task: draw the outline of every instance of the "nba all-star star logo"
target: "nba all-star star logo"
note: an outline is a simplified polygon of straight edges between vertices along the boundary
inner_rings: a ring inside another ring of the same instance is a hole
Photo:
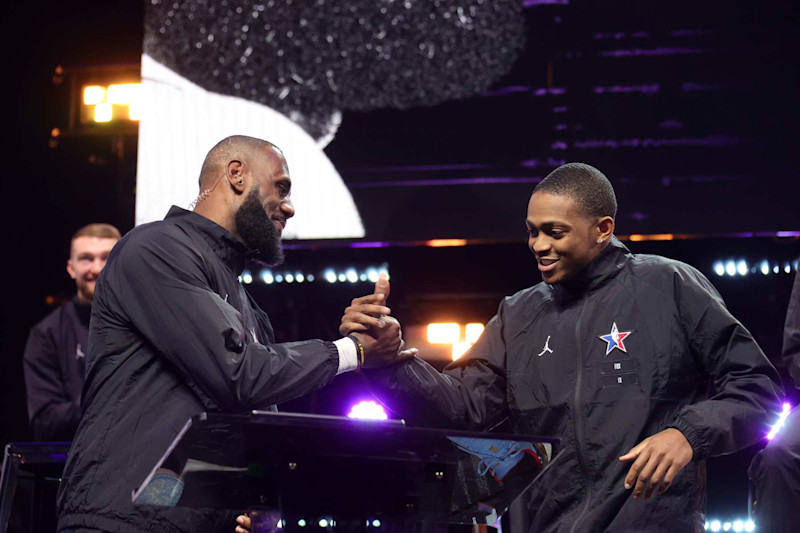
[[[612,328],[609,334],[599,336],[597,337],[607,343],[606,351],[606,355],[610,354],[612,350],[616,348],[627,354],[627,352],[624,343],[624,339],[630,335],[631,335],[632,331],[619,332],[616,322],[613,322]]]

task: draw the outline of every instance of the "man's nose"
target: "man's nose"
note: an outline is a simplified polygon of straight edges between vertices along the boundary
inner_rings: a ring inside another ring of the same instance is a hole
[[[532,248],[533,252],[537,255],[544,255],[550,250],[551,246],[550,240],[545,236],[540,235],[535,238]]]
[[[98,258],[94,260],[93,260],[90,267],[92,272],[96,274],[99,274],[105,266],[106,260]]]
[[[282,201],[280,205],[280,209],[284,214],[287,219],[292,218],[295,214],[295,209],[292,202],[288,197]]]

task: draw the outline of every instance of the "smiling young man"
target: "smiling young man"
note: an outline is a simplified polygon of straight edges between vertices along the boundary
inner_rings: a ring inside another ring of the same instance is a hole
[[[598,169],[576,162],[555,169],[534,189],[527,212],[528,243],[544,281],[505,299],[473,348],[440,373],[419,358],[364,373],[381,399],[410,422],[487,431],[508,420],[516,434],[560,437],[563,447],[556,459],[537,481],[528,500],[531,532],[667,531],[702,531],[705,482],[704,458],[733,452],[762,439],[778,405],[779,377],[748,331],[729,313],[716,290],[702,274],[689,265],[657,256],[632,254],[613,234],[617,205],[612,185]],[[340,333],[357,329],[357,318],[344,316]]]
[[[239,135],[224,139],[210,150],[201,170],[200,193],[193,212],[173,207],[164,220],[136,227],[118,243],[98,281],[90,333],[83,415],[68,457],[58,495],[59,531],[233,532],[234,516],[179,507],[134,507],[131,498],[191,416],[205,412],[247,413],[254,409],[275,409],[273,405],[315,390],[330,382],[337,374],[358,368],[357,345],[349,338],[276,343],[269,317],[260,310],[238,279],[247,261],[254,259],[273,266],[282,261],[281,232],[295,212],[290,198],[291,184],[287,165],[279,149],[265,141]],[[360,349],[372,356],[397,356],[401,345],[399,324],[389,323],[373,338],[362,336]],[[173,475],[169,494],[180,494],[182,480]],[[161,494],[148,494],[146,500],[175,505]],[[372,311],[387,315],[391,310],[378,304]]]
[[[31,329],[23,357],[29,418],[34,439],[44,441],[71,441],[80,418],[80,402],[85,372],[85,355],[87,351],[89,322],[96,281],[105,264],[110,251],[120,238],[120,232],[110,224],[94,223],[81,228],[72,236],[66,269],[76,286],[76,294],[71,301],[59,307]]]

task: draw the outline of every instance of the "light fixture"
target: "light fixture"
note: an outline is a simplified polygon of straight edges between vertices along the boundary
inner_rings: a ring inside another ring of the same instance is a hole
[[[792,408],[791,404],[785,402],[782,407],[782,411],[779,416],[778,420],[776,422],[772,427],[766,437],[768,440],[772,440],[777,434],[783,426],[786,419],[791,412]]]
[[[468,323],[465,328],[465,339],[468,343],[473,344],[478,340],[484,329],[484,325],[480,323]]]
[[[91,106],[106,102],[106,91],[105,87],[95,85],[83,86],[83,92],[82,101],[84,105]]]
[[[349,418],[371,420],[387,420],[388,416],[384,410],[383,406],[374,401],[368,400],[370,401],[361,401],[351,407],[351,409],[347,416]]]
[[[468,342],[455,342],[452,347],[452,360],[454,361],[458,359],[472,347],[472,343]]]
[[[458,342],[460,337],[460,325],[456,323],[432,323],[427,325],[427,340],[429,344],[454,344]]]

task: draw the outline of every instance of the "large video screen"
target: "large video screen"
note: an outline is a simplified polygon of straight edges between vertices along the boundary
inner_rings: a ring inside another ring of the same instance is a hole
[[[225,135],[244,134],[271,140],[285,151],[292,177],[297,214],[283,233],[289,239],[351,239],[382,242],[454,238],[499,241],[522,238],[527,199],[535,185],[555,167],[569,161],[583,161],[602,169],[616,187],[620,206],[617,224],[620,233],[718,235],[800,230],[793,200],[799,193],[797,140],[800,39],[796,31],[797,5],[781,0],[767,9],[757,1],[664,2],[545,0],[398,0],[342,1],[322,0],[148,0],[141,77],[147,101],[140,123],[136,223],[162,218],[171,203],[186,207],[198,194],[197,178],[205,152]]]

